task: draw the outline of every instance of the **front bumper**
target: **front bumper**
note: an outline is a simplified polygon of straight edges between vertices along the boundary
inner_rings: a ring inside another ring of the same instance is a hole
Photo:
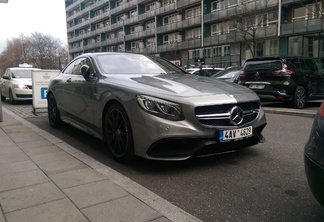
[[[20,89],[14,88],[16,89],[12,89],[14,99],[17,100],[31,100],[32,98],[32,90],[30,89]]]
[[[220,142],[218,138],[218,129],[213,138],[171,138],[160,140],[151,145],[147,152],[150,159],[156,159],[183,160],[187,159],[191,157],[196,157],[209,155],[226,152],[232,151],[248,147],[265,141],[265,140],[261,133],[267,123],[264,124],[254,129],[254,133],[251,137],[235,141],[225,142]]]
[[[319,203],[324,207],[324,166],[318,164],[314,161],[306,154],[304,156],[304,162],[306,175],[310,189],[313,195]]]

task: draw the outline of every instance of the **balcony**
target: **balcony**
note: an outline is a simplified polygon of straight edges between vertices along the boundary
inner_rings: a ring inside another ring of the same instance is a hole
[[[239,15],[248,14],[255,11],[267,9],[267,11],[272,9],[273,8],[278,7],[278,0],[261,0],[259,1],[254,1],[243,4],[238,5],[223,9],[208,13],[210,14],[204,14],[204,22],[210,22],[216,20],[228,20],[229,17],[233,17]]]
[[[138,39],[143,39],[145,37],[151,36],[155,35],[155,29],[149,29],[151,30],[146,30],[138,32],[137,32],[130,34],[126,35],[125,38],[126,41]]]
[[[293,23],[287,23],[281,24],[281,35],[287,35],[304,33],[308,32],[321,31],[324,29],[324,18],[320,18],[318,19],[306,20],[291,22]]]
[[[201,39],[192,39],[194,40],[189,40],[185,41],[170,43],[172,44],[167,44],[159,45],[157,49],[158,49],[158,52],[165,52],[177,50],[179,49],[179,50],[201,47]]]
[[[182,20],[169,24],[163,26],[157,27],[157,33],[164,33],[174,31],[178,31],[185,28],[196,26],[200,26],[201,24],[201,17],[199,16],[197,17],[190,18],[188,19]]]
[[[167,12],[177,9],[176,7],[176,3],[171,3],[173,4],[169,4],[156,9],[155,11],[156,15],[160,15],[166,12]]]
[[[177,3],[177,8],[179,9],[183,7],[188,7],[189,5],[198,4],[196,3],[201,3],[201,0],[179,0]]]

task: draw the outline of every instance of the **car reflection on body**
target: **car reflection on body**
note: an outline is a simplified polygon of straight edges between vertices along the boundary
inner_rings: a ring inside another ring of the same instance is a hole
[[[170,62],[160,57],[127,53],[101,52],[103,53],[89,53],[81,55],[68,64],[57,77],[51,80],[47,94],[48,108],[48,117],[51,126],[55,128],[65,122],[107,142],[107,146],[116,160],[122,162],[129,162],[136,156],[157,160],[183,160],[193,157],[202,156],[234,150],[254,145],[265,141],[261,133],[266,124],[266,118],[258,97],[253,91],[242,86],[214,79],[189,74]]]
[[[236,67],[231,67],[221,71],[211,76],[212,78],[216,78],[227,81],[231,82],[238,83],[240,71],[242,70],[242,67],[240,66]]]
[[[306,174],[309,186],[314,196],[321,205],[324,206],[324,103],[322,103],[314,120],[312,128],[310,133],[309,138],[305,146],[304,153],[304,161]]]

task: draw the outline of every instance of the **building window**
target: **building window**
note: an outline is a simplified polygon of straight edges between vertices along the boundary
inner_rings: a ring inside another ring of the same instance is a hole
[[[137,15],[137,9],[134,9],[130,11],[130,18],[136,17]]]
[[[163,17],[163,25],[165,25],[173,23],[181,20],[181,15],[175,14],[171,15],[170,15]]]
[[[293,36],[288,38],[288,55],[291,56],[298,56],[302,55],[302,36]]]
[[[151,11],[155,10],[155,9],[160,7],[160,2],[155,1],[157,2],[152,2],[149,4],[145,5],[145,12]]]
[[[146,39],[146,47],[148,48],[155,47],[155,38],[150,38]]]
[[[144,28],[140,25],[135,25],[137,26],[131,26],[130,28],[130,32],[131,34],[142,31],[143,29]]]
[[[163,0],[163,5],[167,5],[172,4],[176,1],[174,0]]]
[[[156,28],[155,27],[155,20],[152,20],[145,23],[145,29],[148,30]]]
[[[197,6],[199,7],[192,8],[185,11],[185,18],[187,19],[199,16],[201,15],[201,6]]]
[[[322,5],[320,2],[316,2],[318,3],[308,4],[302,7],[298,7],[293,9],[293,21],[304,20],[310,19],[321,18],[323,13],[322,10]]]
[[[259,57],[263,56],[263,52],[264,54],[263,49],[263,43],[262,42],[258,42],[256,46],[256,55]]]
[[[194,39],[201,38],[201,29],[200,27],[198,28],[187,30],[185,32],[185,40],[189,40]]]
[[[137,49],[144,48],[144,45],[142,41],[140,40],[138,41],[131,42],[131,49]]]
[[[182,40],[182,36],[178,33],[171,33],[173,34],[164,35],[163,38],[163,44],[171,44],[177,42],[181,42]]]

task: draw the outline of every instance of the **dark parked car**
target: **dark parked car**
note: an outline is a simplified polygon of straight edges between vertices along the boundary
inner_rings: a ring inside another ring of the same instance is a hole
[[[190,74],[168,61],[159,57],[139,54],[106,52],[84,54],[76,58],[63,69],[61,73],[50,81],[47,95],[49,124],[53,127],[59,127],[62,121],[80,129],[107,142],[107,146],[116,160],[123,162],[129,162],[135,156],[158,160],[184,160],[191,157],[202,156],[247,147],[265,141],[261,133],[266,124],[266,119],[259,98],[253,91],[241,86],[215,79]]]
[[[231,67],[221,71],[211,76],[212,78],[216,78],[227,81],[231,82],[238,83],[239,79],[239,75],[242,69],[241,65],[236,67]]]
[[[322,103],[314,120],[312,128],[310,133],[309,138],[305,146],[304,153],[304,161],[306,174],[309,186],[314,196],[321,205],[324,206],[324,103]]]
[[[277,58],[279,57],[267,57],[263,58],[247,59],[243,67],[243,70],[240,75],[240,79],[239,83],[253,90],[258,94],[260,98],[269,98],[291,103],[296,108],[300,109],[304,108],[307,100],[318,99],[324,99],[324,65],[318,60],[313,58],[295,57]]]

